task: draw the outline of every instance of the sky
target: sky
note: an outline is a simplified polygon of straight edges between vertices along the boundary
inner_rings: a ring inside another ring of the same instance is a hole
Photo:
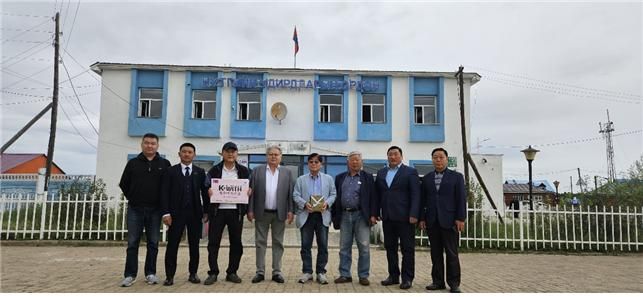
[[[570,176],[577,192],[578,167],[582,176],[607,176],[606,144],[599,132],[599,122],[607,122],[607,109],[614,127],[613,138],[615,169],[619,177],[643,154],[643,94],[642,89],[643,45],[642,2],[576,2],[523,2],[511,3],[489,2],[297,2],[229,2],[199,1],[184,3],[173,1],[158,3],[153,2],[77,1],[1,1],[2,36],[1,93],[1,138],[3,144],[47,104],[52,93],[53,77],[53,49],[51,39],[55,30],[51,17],[59,11],[62,36],[60,74],[61,94],[54,161],[69,174],[95,174],[97,134],[100,112],[100,77],[88,69],[95,62],[140,63],[290,68],[293,62],[292,28],[297,27],[300,48],[297,58],[297,68],[423,71],[456,71],[461,64],[466,71],[479,73],[483,78],[471,88],[470,151],[474,153],[502,154],[504,179],[526,180],[528,176],[527,162],[520,151],[530,145],[540,150],[533,162],[533,178],[561,182],[560,192],[570,191]],[[47,153],[50,117],[46,115],[6,151],[10,153]]]

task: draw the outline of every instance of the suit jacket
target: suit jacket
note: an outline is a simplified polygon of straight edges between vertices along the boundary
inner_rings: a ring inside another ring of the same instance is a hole
[[[185,177],[180,163],[167,169],[162,177],[161,192],[161,215],[170,214],[173,218],[182,214],[183,198],[185,183]],[[201,218],[204,212],[207,213],[209,202],[208,192],[203,182],[205,178],[205,171],[192,163],[192,171],[190,177],[190,181],[192,184],[192,197],[190,197],[194,210],[194,217]]]
[[[295,222],[297,227],[299,228],[303,227],[306,222],[308,217],[308,213],[304,206],[309,201],[308,190],[308,179],[310,178],[310,174],[305,174],[297,178],[293,193],[293,198],[295,206],[295,210],[296,218]],[[331,209],[336,197],[336,190],[333,179],[330,175],[320,172],[318,174],[321,179],[321,194],[325,199],[325,201],[328,205],[328,209],[322,213],[323,224],[328,227],[331,222]]]
[[[467,215],[466,206],[466,198],[463,175],[447,168],[444,172],[440,185],[440,190],[437,191],[435,185],[435,171],[425,175],[422,179],[422,194],[424,213],[422,220],[426,220],[428,228],[437,222],[441,228],[452,228],[455,224],[455,220],[465,221]],[[435,204],[435,208],[430,206]]]
[[[293,212],[293,202],[292,195],[294,184],[291,172],[286,167],[280,166],[278,180],[276,198],[277,196],[277,216],[279,220],[286,221],[288,212]],[[252,190],[252,193],[249,200],[248,212],[253,212],[256,219],[261,219],[264,213],[265,205],[266,176],[267,165],[265,166],[259,166],[253,169],[250,180],[250,186]]]
[[[389,188],[386,182],[386,178],[388,167],[384,167],[377,172],[375,183],[376,193],[377,197],[376,202],[378,204],[376,208],[381,214],[382,220],[387,220],[401,222],[408,222],[410,217],[420,218],[421,213],[420,208],[421,203],[419,177],[416,169],[401,164]]]
[[[377,204],[371,200],[375,199],[374,186],[374,179],[372,175],[362,170],[359,172],[360,182],[360,190],[359,199],[360,211],[363,219],[369,224],[370,216],[378,216],[378,211],[376,208]],[[342,185],[345,179],[348,175],[348,172],[343,172],[336,176],[335,181],[335,185],[337,192],[337,196],[332,209],[332,219],[335,229],[340,229],[342,216],[344,207],[342,204]]]
[[[221,162],[213,166],[207,173],[205,182],[206,188],[210,188],[210,180],[213,178],[221,178],[223,170],[224,163],[222,160]],[[250,170],[246,167],[236,162],[235,163],[235,167],[237,171],[238,179],[250,179]],[[244,216],[247,212],[248,207],[247,204],[237,204],[237,208],[240,216]],[[209,207],[209,211],[215,216],[219,207],[219,203],[212,203]]]

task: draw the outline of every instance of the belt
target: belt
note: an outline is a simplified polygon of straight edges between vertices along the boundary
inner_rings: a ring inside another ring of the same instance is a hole
[[[276,209],[272,210],[274,209],[265,209],[264,212],[269,213],[276,213],[277,211]]]
[[[345,208],[342,210],[349,212],[353,212],[358,211],[361,209],[359,208]]]

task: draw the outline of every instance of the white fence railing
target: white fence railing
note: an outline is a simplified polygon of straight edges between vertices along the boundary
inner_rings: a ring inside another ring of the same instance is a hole
[[[643,246],[643,208],[617,207],[564,207],[544,207],[534,211],[524,210],[506,210],[503,218],[504,224],[490,210],[479,208],[469,208],[465,229],[461,234],[460,247],[483,249],[556,250],[619,251],[641,251]],[[127,200],[120,198],[95,197],[88,195],[64,196],[60,195],[47,197],[27,194],[1,194],[0,199],[0,240],[20,239],[63,240],[126,240],[127,229],[126,222]],[[424,230],[419,230],[416,238],[420,245],[428,245],[428,239]],[[166,240],[163,224],[160,229],[162,242]],[[381,237],[381,232],[378,228],[374,228],[375,237]]]
[[[643,208],[621,207],[565,206],[559,207],[543,206],[536,210],[506,210],[502,222],[495,216],[495,212],[478,208],[469,208],[465,229],[461,234],[460,241],[460,247],[486,249],[575,250],[600,251],[643,251]],[[425,231],[421,230],[416,237],[421,245],[428,244],[428,239]]]

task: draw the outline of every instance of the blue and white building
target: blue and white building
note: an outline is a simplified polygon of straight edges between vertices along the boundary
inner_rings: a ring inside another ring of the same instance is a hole
[[[233,141],[239,145],[240,161],[252,168],[265,163],[265,147],[272,144],[280,145],[284,151],[283,163],[299,175],[307,171],[305,157],[313,151],[325,156],[324,172],[334,175],[346,170],[346,155],[353,150],[362,151],[366,170],[373,172],[386,165],[386,149],[394,144],[403,148],[405,164],[418,168],[421,175],[433,169],[429,153],[436,147],[445,147],[450,153],[450,168],[463,171],[458,85],[453,72],[385,71],[327,69],[267,68],[134,64],[97,62],[90,67],[102,77],[100,129],[97,158],[97,176],[107,182],[109,195],[119,195],[118,182],[126,161],[140,152],[141,135],[150,132],[160,136],[160,153],[174,163],[178,162],[178,146],[187,141],[197,146],[197,165],[207,169],[220,159],[219,152],[224,142]],[[502,161],[499,155],[474,156],[497,205],[502,205]],[[475,73],[464,73],[465,115],[468,123],[470,89],[481,77]]]

